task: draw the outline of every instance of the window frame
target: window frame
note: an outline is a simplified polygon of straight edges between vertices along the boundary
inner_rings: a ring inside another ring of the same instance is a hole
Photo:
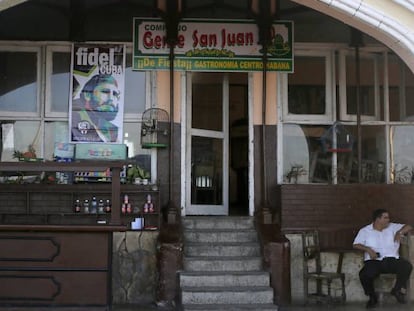
[[[295,50],[295,56],[314,57],[321,57],[325,58],[325,113],[320,115],[314,114],[295,114],[289,113],[288,100],[288,75],[280,75],[282,87],[283,118],[283,122],[289,121],[306,122],[332,122],[335,114],[335,106],[332,104],[335,100],[336,96],[334,87],[335,83],[334,78],[334,69],[333,65],[334,61],[334,55],[330,49],[314,49],[297,47]]]
[[[42,111],[41,99],[41,95],[43,86],[42,79],[42,72],[41,68],[42,64],[42,49],[41,45],[37,44],[24,45],[15,43],[6,43],[0,45],[0,52],[32,52],[36,53],[36,80],[37,84],[36,95],[36,112],[10,111],[0,110],[0,114],[2,118],[8,120],[16,118],[20,119],[25,118],[33,118],[40,119]]]
[[[153,78],[154,75],[153,72],[147,71],[140,71],[145,73],[145,91],[146,95],[145,102],[145,109],[143,110],[156,106],[152,95],[156,90],[155,86],[154,85],[155,80]],[[141,122],[142,118],[142,113],[127,113],[124,108],[124,123],[127,119],[127,121],[136,121]],[[133,49],[132,44],[126,44],[126,53],[124,54],[131,54],[131,56],[133,56]],[[133,62],[133,58],[132,57],[132,62]]]
[[[339,75],[338,77],[339,91],[339,116],[341,121],[357,121],[357,114],[347,114],[347,92],[346,69],[346,56],[354,56],[352,50],[348,49],[339,49],[338,63],[339,67],[338,71]],[[364,50],[359,52],[360,58],[369,59],[373,59],[374,71],[374,116],[366,115],[361,115],[361,121],[382,121],[380,118],[380,103],[381,105],[380,98],[381,100],[379,82],[381,77],[384,79],[383,84],[385,89],[386,82],[388,81],[384,74],[381,75],[379,67],[379,56],[373,53],[374,51]],[[388,63],[384,59],[384,65]],[[384,102],[384,108],[387,103]]]
[[[278,184],[285,184],[282,167],[286,160],[283,154],[283,126],[288,124],[305,125],[326,125],[331,126],[335,122],[343,122],[348,125],[356,125],[356,115],[351,115],[352,118],[343,118],[343,111],[347,110],[345,97],[340,98],[340,88],[346,92],[346,75],[344,75],[345,57],[355,50],[343,45],[318,45],[303,43],[298,43],[296,50],[296,55],[316,55],[320,54],[321,48],[324,48],[326,54],[331,54],[332,66],[332,72],[326,74],[327,78],[331,77],[332,85],[332,119],[318,120],[315,118],[304,117],[302,118],[298,115],[292,115],[286,119],[286,113],[288,102],[287,89],[288,91],[288,78],[286,73],[278,73],[278,82],[277,86],[280,91],[278,97],[278,137],[277,150],[278,164],[278,169],[277,174]],[[385,136],[385,148],[384,152],[386,156],[385,161],[385,184],[393,183],[390,179],[390,146],[389,135],[390,127],[397,125],[412,125],[414,122],[404,121],[389,121],[389,85],[390,78],[388,75],[389,66],[388,61],[391,53],[388,48],[375,45],[369,45],[361,48],[360,54],[363,58],[367,55],[376,61],[375,88],[376,95],[375,110],[376,117],[371,117],[363,116],[361,119],[361,125],[366,126],[373,125],[384,126]],[[336,152],[332,156],[332,173],[333,179],[329,184],[338,184],[336,177],[336,171],[338,159]],[[338,77],[336,74],[336,69],[339,73]],[[314,184],[310,182],[308,184]]]
[[[68,110],[65,112],[56,112],[52,111],[52,101],[51,103],[52,98],[51,93],[52,89],[51,82],[51,78],[53,70],[53,52],[68,52],[70,56],[72,53],[72,48],[70,44],[66,45],[47,45],[46,48],[45,85],[45,117],[67,119],[69,118],[69,97],[68,100]],[[69,78],[68,84],[69,92],[70,97],[70,76]],[[71,76],[71,68],[69,68],[69,73]]]
[[[37,72],[36,76],[38,87],[37,86],[36,113],[28,113],[4,111],[0,111],[2,120],[19,121],[35,121],[40,122],[41,144],[39,148],[39,157],[44,157],[46,150],[46,135],[45,130],[47,122],[69,122],[69,111],[63,112],[55,112],[51,111],[51,76],[53,69],[53,52],[68,52],[71,56],[72,52],[72,42],[24,42],[4,41],[0,43],[0,51],[13,52],[13,51],[32,52],[36,52],[37,62],[36,60]],[[145,71],[145,109],[157,106],[156,97],[157,86],[156,88],[157,77],[155,72]],[[124,113],[123,123],[135,124],[139,125],[142,121],[142,112],[138,113]],[[157,150],[154,149],[149,152],[151,157],[151,174],[153,181],[157,181]],[[126,53],[132,54],[132,43],[127,43],[119,42],[126,45]],[[136,135],[140,135],[138,129]],[[69,89],[71,84],[68,84]]]

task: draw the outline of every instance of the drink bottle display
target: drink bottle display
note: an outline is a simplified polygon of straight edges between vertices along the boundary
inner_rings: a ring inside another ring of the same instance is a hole
[[[105,205],[105,211],[106,213],[110,213],[111,211],[111,204],[109,199],[107,199]]]
[[[89,200],[87,199],[85,199],[83,205],[83,212],[85,213],[89,213]]]
[[[98,213],[104,213],[105,205],[103,199],[99,199],[98,206]]]
[[[90,206],[90,213],[95,214],[97,213],[98,205],[98,203],[96,198],[95,195],[92,199]]]
[[[79,213],[81,210],[81,204],[79,199],[76,199],[74,207],[74,211],[75,213]]]

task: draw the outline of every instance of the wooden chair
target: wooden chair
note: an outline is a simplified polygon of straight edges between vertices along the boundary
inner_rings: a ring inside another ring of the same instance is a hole
[[[344,303],[346,299],[345,286],[345,274],[339,271],[331,272],[323,271],[321,264],[321,255],[318,231],[314,230],[315,231],[307,231],[302,233],[303,256],[304,260],[303,262],[304,292],[304,296],[306,304],[312,301],[320,303]],[[334,295],[332,286],[335,279],[340,286],[341,293],[340,296]],[[309,289],[310,282],[313,282],[316,290],[313,294]]]

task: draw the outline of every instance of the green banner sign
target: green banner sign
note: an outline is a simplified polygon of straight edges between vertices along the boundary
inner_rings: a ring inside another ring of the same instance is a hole
[[[262,46],[257,43],[259,41],[257,25],[252,21],[216,20],[183,20],[179,25],[178,42],[174,49],[174,69],[186,71],[263,71],[263,60]],[[162,20],[156,19],[144,19],[134,18],[134,37],[133,70],[164,70],[169,69],[169,47],[166,41],[165,26]],[[289,21],[275,21],[272,27],[272,40],[268,48],[266,69],[270,71],[293,72],[293,23]]]

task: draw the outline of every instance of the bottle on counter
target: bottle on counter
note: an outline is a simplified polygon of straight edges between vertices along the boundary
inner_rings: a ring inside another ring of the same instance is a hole
[[[89,213],[90,211],[89,207],[90,208],[89,200],[87,199],[85,199],[83,203],[83,212],[85,213]]]
[[[109,199],[107,199],[105,203],[105,207],[104,209],[106,213],[110,213],[111,211],[111,204]]]
[[[102,214],[103,212],[104,214],[105,205],[103,199],[99,199],[98,206],[98,213]]]
[[[146,203],[144,205],[144,213],[153,213],[154,211],[154,204],[152,202],[152,198],[150,194],[148,194],[146,198]]]
[[[126,194],[124,197],[125,210],[128,214],[132,213],[132,207],[131,203],[129,199],[129,196]]]
[[[74,211],[75,213],[79,213],[81,210],[81,204],[79,199],[76,199],[75,202],[74,207]]]
[[[96,198],[95,196],[93,197],[92,198],[90,206],[90,213],[95,214],[97,213],[98,205],[98,203]]]
[[[125,194],[124,197],[123,202],[121,208],[121,212],[124,214],[126,214],[127,210],[127,207],[129,202],[129,198],[127,194]]]

